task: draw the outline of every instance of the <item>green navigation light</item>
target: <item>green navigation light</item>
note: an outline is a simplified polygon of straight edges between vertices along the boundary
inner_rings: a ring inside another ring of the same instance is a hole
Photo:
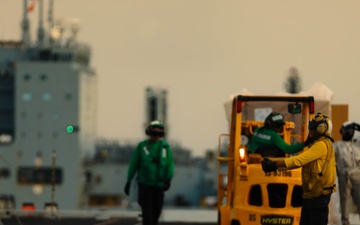
[[[66,129],[66,132],[70,134],[73,133],[75,133],[79,131],[79,126],[77,125],[68,125]]]
[[[69,125],[69,127],[68,125],[66,129],[67,133],[73,133],[74,131],[74,126]]]

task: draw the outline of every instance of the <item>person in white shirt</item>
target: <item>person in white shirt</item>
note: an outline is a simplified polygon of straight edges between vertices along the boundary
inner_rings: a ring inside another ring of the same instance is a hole
[[[360,133],[360,125],[354,122],[347,121],[343,124],[340,130],[343,139],[333,143],[335,153],[337,169],[338,185],[338,189],[340,200],[340,207],[341,219],[342,225],[350,225],[349,218],[349,200],[352,198],[357,207],[360,216],[360,148],[355,137],[360,136],[355,133]]]

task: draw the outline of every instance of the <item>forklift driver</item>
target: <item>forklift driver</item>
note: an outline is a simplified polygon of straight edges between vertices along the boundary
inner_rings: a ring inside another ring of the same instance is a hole
[[[285,122],[283,115],[279,113],[270,113],[266,118],[262,127],[255,129],[254,133],[248,146],[249,150],[253,153],[257,153],[262,155],[262,157],[285,157],[285,154],[294,154],[300,152],[302,149],[310,144],[309,137],[305,142],[301,143],[292,144],[288,144],[284,141],[280,135],[283,129]]]

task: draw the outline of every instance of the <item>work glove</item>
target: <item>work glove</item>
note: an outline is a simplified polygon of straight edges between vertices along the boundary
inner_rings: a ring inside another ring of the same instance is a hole
[[[171,185],[171,180],[168,180],[164,182],[163,189],[165,191],[169,190],[169,189]]]
[[[129,195],[130,194],[130,190],[131,182],[127,182],[124,188],[124,191],[126,195]]]
[[[265,158],[264,158],[262,162],[262,168],[264,172],[275,172],[278,168],[276,162],[269,160],[271,159]]]
[[[304,143],[305,147],[306,147],[312,143],[313,141],[311,137],[310,136],[309,134],[307,137],[307,138]]]

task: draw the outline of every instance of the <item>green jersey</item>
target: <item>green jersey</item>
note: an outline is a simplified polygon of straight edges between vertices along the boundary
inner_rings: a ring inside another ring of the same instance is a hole
[[[272,129],[264,127],[260,127],[262,128],[257,128],[254,133],[248,146],[249,150],[253,153],[259,148],[267,148],[265,147],[273,148],[275,147],[279,149],[285,153],[292,154],[296,153],[300,151],[305,147],[304,143],[298,143],[290,145],[285,142],[277,132],[276,132]]]
[[[174,174],[174,163],[171,149],[168,143],[164,140],[154,141],[144,140],[138,144],[131,158],[128,170],[127,181],[131,182],[137,172],[137,176],[136,180],[140,183],[152,186],[163,186],[164,182],[173,178]]]

